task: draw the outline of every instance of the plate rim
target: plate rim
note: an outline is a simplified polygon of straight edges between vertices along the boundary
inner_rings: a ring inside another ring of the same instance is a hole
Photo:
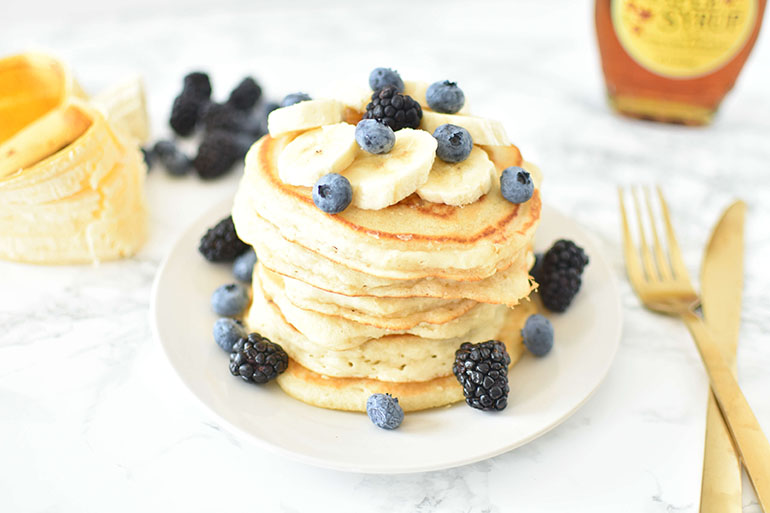
[[[511,451],[523,446],[544,435],[562,424],[590,400],[603,384],[617,355],[623,330],[623,311],[618,281],[615,273],[609,272],[608,284],[613,297],[617,299],[614,303],[616,311],[613,316],[617,321],[612,338],[614,342],[611,354],[608,354],[607,364],[590,391],[555,421],[525,437],[497,448],[447,463],[443,462],[399,468],[342,464],[338,462],[308,455],[300,451],[294,451],[273,443],[242,428],[227,419],[210,406],[196,393],[183,374],[177,368],[168,349],[159,332],[158,305],[158,293],[164,273],[170,262],[175,249],[188,234],[191,228],[203,219],[218,218],[232,203],[232,197],[216,203],[187,225],[174,240],[156,271],[151,290],[149,317],[153,339],[161,346],[167,364],[173,369],[175,377],[194,398],[198,406],[214,417],[216,422],[261,448],[294,461],[315,467],[343,472],[382,475],[409,474],[456,468],[486,460]],[[581,238],[589,240],[593,247],[602,247],[596,236],[573,219],[571,220],[579,230]],[[601,252],[590,257],[601,261],[603,267],[611,271],[612,267]],[[544,202],[543,208],[551,210],[564,217],[569,217],[558,209]],[[289,400],[298,401],[286,395]]]

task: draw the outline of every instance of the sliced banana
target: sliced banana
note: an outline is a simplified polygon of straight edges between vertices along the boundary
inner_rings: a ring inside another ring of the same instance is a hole
[[[271,112],[268,117],[268,131],[272,137],[291,132],[302,131],[342,122],[345,108],[344,103],[331,99],[320,99],[303,101],[290,106],[277,109]]]
[[[493,162],[498,173],[500,173],[505,169],[512,166],[521,166],[523,161],[519,149],[515,145],[511,144],[510,145],[500,146],[480,146],[488,155],[492,162]]]
[[[341,173],[350,181],[353,189],[352,204],[358,208],[373,210],[380,209],[396,203],[413,193],[422,185],[427,182],[435,157],[437,143],[431,134],[421,130],[403,129],[395,132],[396,140],[394,147],[389,153],[376,155],[359,150],[353,163]]]
[[[427,102],[426,96],[427,90],[430,85],[428,82],[416,81],[404,81],[404,94],[405,94],[411,97],[419,103],[423,109],[431,110]],[[462,115],[468,115],[469,111],[467,97],[464,106],[455,114]]]
[[[277,166],[280,179],[286,184],[301,186],[313,186],[318,179],[329,173],[337,173],[348,167],[353,161],[356,156],[358,149],[355,139],[355,126],[345,123],[332,124],[313,129],[298,136],[283,149],[278,159]]]
[[[444,124],[451,124],[463,127],[470,133],[474,144],[496,146],[503,146],[512,144],[511,143],[501,122],[478,117],[453,114],[445,114],[428,111],[423,111],[423,115],[420,127],[432,134],[438,127]]]
[[[495,166],[484,151],[475,146],[466,160],[456,163],[447,163],[438,158],[434,162],[427,182],[418,188],[416,192],[423,199],[431,202],[459,206],[465,205],[475,201],[490,190],[495,174]]]

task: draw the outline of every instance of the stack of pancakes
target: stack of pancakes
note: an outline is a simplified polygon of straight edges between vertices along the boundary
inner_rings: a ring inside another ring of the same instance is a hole
[[[335,409],[365,411],[366,399],[373,393],[392,393],[407,412],[445,405],[464,399],[461,387],[452,374],[455,350],[464,342],[480,342],[492,339],[503,340],[514,363],[523,351],[519,330],[534,308],[528,300],[533,284],[528,272],[533,262],[532,241],[540,214],[539,172],[524,162],[538,185],[531,200],[518,206],[503,199],[497,179],[489,192],[471,204],[460,207],[428,202],[414,194],[396,204],[379,210],[364,210],[351,206],[338,215],[325,214],[313,204],[311,188],[287,185],[279,179],[276,164],[282,150],[292,139],[292,134],[275,138],[266,136],[253,146],[246,158],[245,172],[234,202],[232,215],[239,238],[255,247],[259,260],[253,275],[253,301],[246,319],[249,328],[281,345],[291,358],[288,370],[277,378],[286,393],[310,404]]]

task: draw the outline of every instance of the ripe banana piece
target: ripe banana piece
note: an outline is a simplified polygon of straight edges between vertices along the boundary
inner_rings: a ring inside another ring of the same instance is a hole
[[[495,166],[484,151],[475,146],[466,160],[456,163],[448,163],[438,158],[434,162],[427,182],[418,188],[416,192],[423,200],[457,206],[465,205],[475,201],[490,190],[493,180],[496,176]]]
[[[350,181],[353,191],[352,204],[358,208],[376,210],[395,204],[416,191],[418,187],[426,183],[435,159],[437,143],[431,134],[421,130],[414,130],[405,128],[395,132],[396,140],[394,147],[389,153],[375,155],[359,150],[353,163],[340,173]]]
[[[140,144],[146,142],[149,137],[149,129],[150,125],[147,113],[143,82],[140,76],[135,76],[111,87],[95,96],[91,100],[91,104],[100,110],[114,128],[133,138]]]
[[[423,111],[423,115],[420,128],[429,132],[432,134],[438,127],[444,124],[451,124],[463,127],[467,130],[473,139],[473,143],[478,145],[499,146],[504,146],[512,144],[511,143],[501,122],[478,117],[453,114],[445,114],[428,111]]]
[[[313,186],[318,179],[329,173],[339,173],[350,165],[356,157],[358,150],[358,146],[355,140],[355,126],[347,123],[338,123],[333,125],[328,125],[313,129],[298,136],[283,149],[278,159],[277,166],[280,179],[285,183],[297,186]]]
[[[277,109],[271,112],[268,117],[268,131],[272,137],[293,132],[304,131],[326,125],[341,123],[344,119],[345,105],[339,101],[331,99],[305,100],[290,106]]]

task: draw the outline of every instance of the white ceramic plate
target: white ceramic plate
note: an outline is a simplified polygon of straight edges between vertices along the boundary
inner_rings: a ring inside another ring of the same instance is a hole
[[[559,238],[569,238],[585,248],[591,259],[583,277],[583,288],[566,314],[551,316],[556,332],[555,347],[547,357],[538,359],[527,354],[511,371],[508,409],[497,413],[478,412],[461,402],[451,407],[407,414],[401,427],[391,432],[374,427],[365,414],[333,411],[310,406],[286,396],[274,382],[266,386],[255,386],[229,375],[228,356],[214,342],[211,333],[216,316],[209,307],[210,295],[218,286],[234,281],[228,265],[209,264],[197,252],[198,241],[207,228],[228,214],[231,203],[226,201],[196,221],[178,240],[160,268],[154,284],[151,311],[153,329],[173,367],[189,390],[229,428],[272,450],[308,464],[340,470],[373,473],[405,473],[454,467],[492,457],[527,443],[558,425],[584,404],[605,377],[615,354],[621,333],[621,310],[615,277],[593,240],[569,218],[546,205],[535,245],[540,251]]]

